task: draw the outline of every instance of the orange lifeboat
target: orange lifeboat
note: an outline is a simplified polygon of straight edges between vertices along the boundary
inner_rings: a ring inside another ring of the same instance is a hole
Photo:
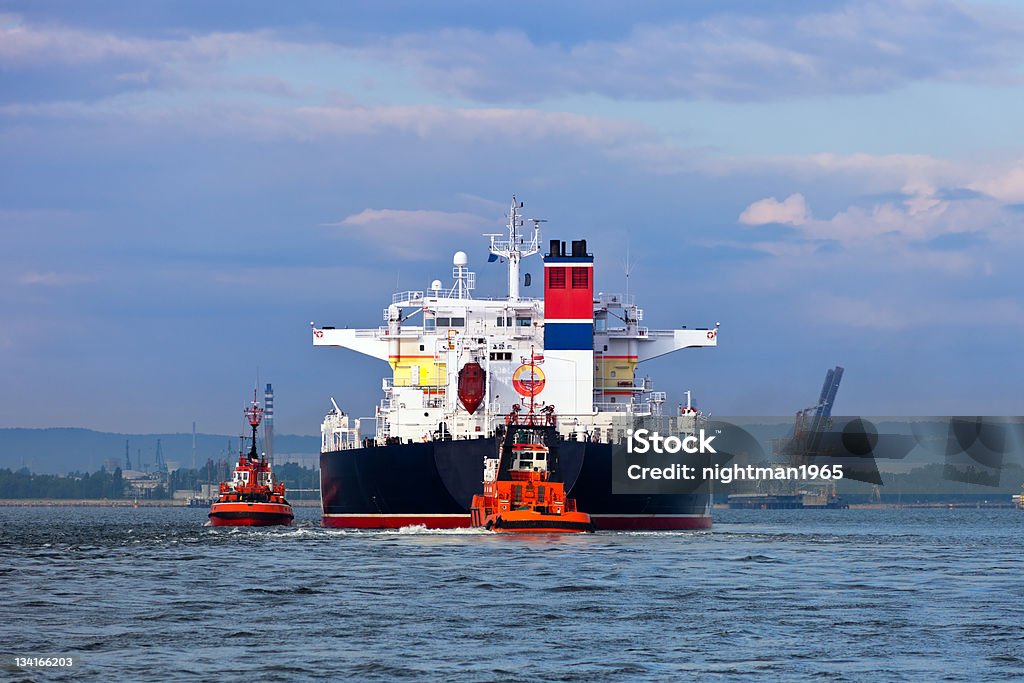
[[[486,373],[479,363],[474,361],[465,364],[458,374],[458,397],[466,409],[470,414],[474,413],[484,399]]]
[[[244,411],[252,429],[252,444],[248,453],[240,454],[231,480],[220,484],[218,500],[212,504],[208,517],[212,526],[290,526],[294,518],[292,507],[285,498],[285,484],[275,482],[270,466],[266,459],[258,454],[256,444],[256,433],[264,412],[259,406],[254,396],[253,404]]]
[[[552,474],[557,472],[557,449],[558,439],[553,412],[549,407],[542,415],[529,414],[521,415],[515,409],[508,419],[504,434],[500,437],[498,457],[485,459],[483,493],[473,497],[471,505],[471,524],[494,532],[543,533],[569,533],[592,532],[595,528],[590,515],[577,510],[575,500],[567,497],[563,483],[553,480]]]

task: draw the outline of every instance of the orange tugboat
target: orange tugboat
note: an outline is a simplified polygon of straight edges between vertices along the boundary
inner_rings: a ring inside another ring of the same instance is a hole
[[[471,505],[471,525],[497,532],[541,533],[577,533],[594,531],[594,525],[589,514],[577,510],[575,500],[566,497],[564,483],[552,480],[558,470],[557,448],[559,439],[553,406],[547,406],[536,414],[531,396],[529,413],[521,414],[519,405],[514,405],[506,420],[504,432],[498,434],[498,457],[485,459],[484,469],[483,494],[474,496]],[[539,361],[535,355],[528,364],[533,368]]]
[[[244,411],[252,430],[251,447],[247,454],[241,453],[230,482],[221,482],[218,500],[211,505],[209,517],[212,526],[260,526],[291,525],[294,517],[292,507],[285,498],[285,484],[275,483],[268,461],[258,454],[256,443],[257,430],[262,420],[263,410],[257,402],[254,394],[253,404]]]

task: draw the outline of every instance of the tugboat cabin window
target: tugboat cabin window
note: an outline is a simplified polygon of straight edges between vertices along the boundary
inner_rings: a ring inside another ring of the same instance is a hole
[[[499,328],[505,326],[512,327],[513,325],[513,321],[511,317],[500,316],[496,318],[496,323]]]
[[[532,318],[528,317],[523,317],[519,318],[516,318],[516,325],[519,327],[529,327],[532,322]]]

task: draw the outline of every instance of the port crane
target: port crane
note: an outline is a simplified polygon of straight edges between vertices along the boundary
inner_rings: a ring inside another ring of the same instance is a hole
[[[820,451],[822,435],[828,429],[833,407],[844,370],[840,365],[828,370],[817,403],[796,412],[793,436],[787,449],[794,465],[805,464]]]

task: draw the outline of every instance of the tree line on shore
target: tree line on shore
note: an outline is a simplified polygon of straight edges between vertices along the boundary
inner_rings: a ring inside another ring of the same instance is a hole
[[[66,475],[34,474],[27,468],[18,469],[0,468],[0,499],[118,499],[140,497],[151,499],[169,499],[173,497],[173,492],[182,490],[199,491],[202,484],[217,484],[228,477],[230,466],[226,461],[210,461],[207,467],[200,469],[177,469],[169,473],[158,474],[159,483],[154,487],[138,491],[122,475],[122,470],[118,467],[112,472],[102,469],[95,472],[73,472]],[[319,489],[319,471],[293,463],[285,463],[274,467],[275,477],[285,483],[286,489]]]

